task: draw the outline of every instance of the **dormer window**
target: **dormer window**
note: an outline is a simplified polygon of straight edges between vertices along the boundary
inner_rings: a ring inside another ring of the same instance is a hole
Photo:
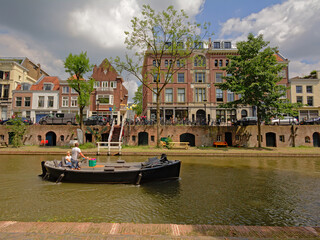
[[[215,49],[220,49],[221,45],[220,46],[220,42],[214,42],[213,46],[214,46]]]
[[[199,49],[203,49],[203,42],[195,42],[194,44],[194,48]]]
[[[30,90],[30,84],[26,83],[22,83],[21,88],[23,90]]]
[[[165,44],[166,48],[170,48],[172,45],[172,43],[170,42],[165,42]]]
[[[49,83],[44,83],[43,86],[43,90],[48,91],[52,90],[53,88],[53,84]]]
[[[231,48],[231,42],[224,42],[224,48],[229,49]]]

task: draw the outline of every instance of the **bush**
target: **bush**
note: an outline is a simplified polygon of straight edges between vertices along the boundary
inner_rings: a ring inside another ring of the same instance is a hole
[[[88,142],[87,143],[80,145],[80,149],[85,149],[96,148],[96,145],[94,143]]]

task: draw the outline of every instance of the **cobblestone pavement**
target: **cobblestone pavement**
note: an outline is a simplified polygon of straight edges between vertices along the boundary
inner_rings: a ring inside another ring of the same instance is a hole
[[[81,240],[102,239],[143,239],[199,239],[320,239],[320,227],[279,227],[257,226],[228,226],[206,225],[188,225],[166,224],[145,224],[123,223],[97,223],[49,222],[28,222],[0,221],[0,239],[39,239],[43,240],[52,239],[77,239]]]

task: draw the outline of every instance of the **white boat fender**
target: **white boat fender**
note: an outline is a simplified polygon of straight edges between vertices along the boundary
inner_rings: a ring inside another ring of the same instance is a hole
[[[138,176],[137,180],[136,185],[139,185],[142,178],[142,175],[141,171],[138,175]]]

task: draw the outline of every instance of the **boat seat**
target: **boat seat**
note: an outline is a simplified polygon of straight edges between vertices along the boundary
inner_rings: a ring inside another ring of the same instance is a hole
[[[60,162],[61,167],[71,167],[71,166],[66,164],[66,160],[65,157],[62,157],[61,164]]]
[[[56,160],[53,160],[54,165],[55,167],[59,167],[60,166],[60,162]]]
[[[105,166],[104,171],[108,171],[109,172],[114,171],[114,167],[106,167]]]

